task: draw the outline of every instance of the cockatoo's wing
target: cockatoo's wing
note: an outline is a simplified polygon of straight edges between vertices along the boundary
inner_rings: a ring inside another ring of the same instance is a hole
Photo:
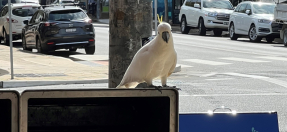
[[[169,76],[173,73],[177,63],[177,54],[175,51],[175,54],[170,58],[173,58],[174,62],[173,60],[173,64],[170,70],[169,71],[168,76]]]
[[[117,88],[121,88],[124,85],[132,87],[135,87],[137,82],[142,82],[145,76],[149,73],[151,68],[153,65],[153,57],[149,50],[150,50],[149,45],[145,46],[138,51],[134,57],[123,78],[121,82]]]

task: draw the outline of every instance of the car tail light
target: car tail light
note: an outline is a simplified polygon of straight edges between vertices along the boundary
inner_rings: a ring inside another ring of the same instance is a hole
[[[54,44],[54,42],[48,42],[50,43],[46,43],[49,45]]]
[[[50,22],[46,22],[45,25],[46,27],[51,26],[53,26],[57,24],[57,23]]]
[[[12,18],[11,21],[13,23],[18,23],[18,21]],[[7,22],[9,22],[9,18],[5,18],[7,19]]]
[[[95,40],[93,39],[89,39],[89,42],[93,42]]]

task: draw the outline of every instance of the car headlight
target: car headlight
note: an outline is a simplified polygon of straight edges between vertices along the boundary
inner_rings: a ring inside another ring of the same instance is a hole
[[[262,19],[258,19],[258,22],[261,23],[270,23],[272,21],[270,20]]]
[[[210,17],[214,17],[218,14],[215,12],[209,12],[208,15]]]

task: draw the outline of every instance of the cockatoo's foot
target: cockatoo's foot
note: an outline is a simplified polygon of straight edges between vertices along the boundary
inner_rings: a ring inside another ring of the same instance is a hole
[[[162,95],[162,92],[160,88],[163,88],[161,86],[157,86],[150,84],[152,85],[147,86],[149,87],[157,89]]]
[[[163,85],[163,88],[173,88],[178,90],[182,90],[180,88],[176,88],[176,86],[173,86]]]

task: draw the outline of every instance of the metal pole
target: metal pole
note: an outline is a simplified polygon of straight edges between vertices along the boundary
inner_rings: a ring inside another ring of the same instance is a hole
[[[155,20],[155,35],[157,35],[157,0],[154,0],[154,8],[155,16],[154,14]]]
[[[96,7],[97,11],[96,9],[97,13],[96,11],[97,15],[97,18],[99,21],[100,17],[100,10],[101,12],[100,8],[101,10],[100,4],[100,0],[97,0],[97,9]]]
[[[12,22],[11,18],[12,20],[11,15],[11,10],[12,12],[11,5],[11,0],[8,0],[8,5],[9,5],[8,9],[9,13],[9,36],[10,50],[10,55],[11,69],[11,79],[14,79],[13,64],[13,50],[12,35],[12,25],[11,20]]]

